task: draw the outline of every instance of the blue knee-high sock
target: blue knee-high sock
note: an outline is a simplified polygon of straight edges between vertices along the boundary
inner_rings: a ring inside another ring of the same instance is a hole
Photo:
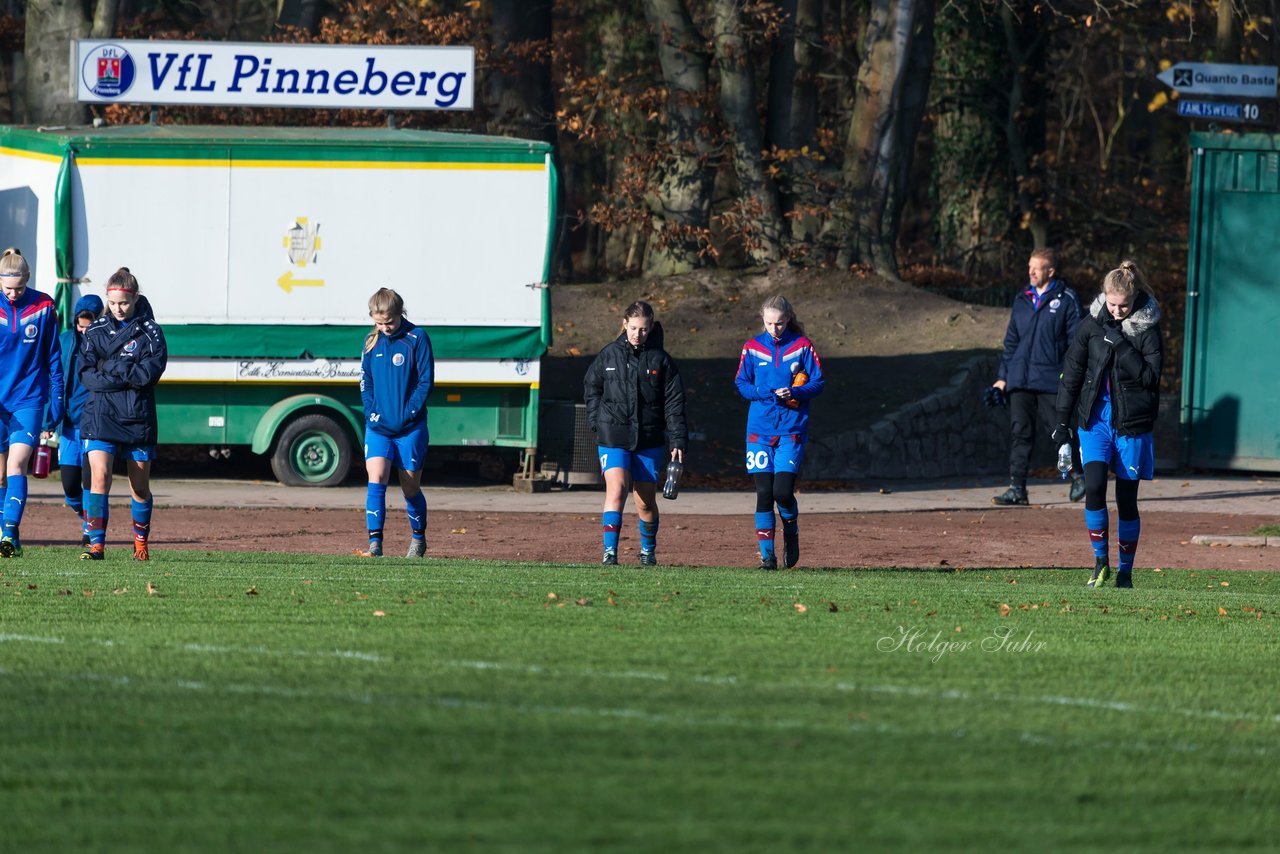
[[[84,513],[84,508],[83,495],[78,495],[74,496],[68,495],[64,495],[64,501],[67,506],[75,512],[77,516],[83,517]]]
[[[28,484],[26,475],[9,475],[6,488],[3,516],[3,536],[16,536],[17,529],[21,522],[28,494]]]
[[[89,536],[91,545],[104,545],[108,518],[108,503],[107,494],[91,492],[85,498],[86,515],[85,529]]]
[[[775,556],[774,545],[775,521],[775,514],[771,511],[755,512],[755,530],[761,557],[766,560]]]
[[[620,511],[603,511],[602,517],[603,547],[605,551],[617,551],[618,546],[622,515]]]
[[[643,551],[652,551],[656,549],[656,542],[660,520],[656,520],[649,522],[643,520],[639,520],[638,525],[640,536],[640,546]]]
[[[131,500],[131,512],[135,542],[146,543],[149,536],[154,502],[154,498],[150,497],[145,501]]]
[[[1117,526],[1118,554],[1119,560],[1118,573],[1131,573],[1134,564],[1134,560],[1140,536],[1141,524],[1140,517],[1130,520],[1119,519]]]
[[[382,540],[385,514],[387,484],[372,483],[368,484],[366,500],[366,523],[370,540]]]
[[[424,540],[427,523],[427,504],[425,495],[420,489],[414,497],[405,499],[406,510],[411,525],[412,537],[417,540]]]
[[[1097,510],[1085,509],[1084,516],[1095,558],[1107,559],[1108,555],[1109,519],[1108,510],[1104,508]]]
[[[781,519],[784,532],[795,533],[798,529],[798,501],[793,497],[788,506],[779,501],[777,505],[778,514]]]

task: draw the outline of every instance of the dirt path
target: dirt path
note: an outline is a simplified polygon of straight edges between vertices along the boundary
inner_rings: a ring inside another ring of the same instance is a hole
[[[932,568],[1034,567],[1079,567],[1093,563],[1083,523],[1074,512],[1043,515],[1031,509],[1008,511],[956,511],[812,514],[802,518],[802,567],[909,567]],[[348,554],[363,545],[361,509],[218,509],[177,507],[156,511],[152,549],[160,560],[179,559],[179,551],[275,551],[322,554]],[[429,554],[434,557],[539,561],[561,564],[595,562],[601,548],[598,515],[581,513],[476,512],[440,510],[429,515]],[[1138,556],[1138,567],[1274,570],[1280,563],[1280,548],[1212,548],[1185,543],[1187,532],[1241,532],[1256,526],[1258,518],[1226,514],[1148,511],[1143,513],[1143,534]],[[673,515],[664,519],[659,542],[659,559],[666,565],[707,566],[753,566],[757,563],[751,516],[742,515]],[[31,504],[23,524],[26,546],[78,544],[78,530],[68,509],[50,504]],[[409,534],[400,505],[391,501],[387,534],[387,554],[402,555]],[[127,510],[113,507],[108,550],[129,549]],[[621,559],[624,564],[636,563],[637,538],[634,514],[624,516]]]

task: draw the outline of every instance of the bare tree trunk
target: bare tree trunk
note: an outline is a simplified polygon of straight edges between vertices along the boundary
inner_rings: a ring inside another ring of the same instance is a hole
[[[1240,29],[1238,25],[1238,18],[1234,5],[1234,0],[1218,0],[1216,38],[1216,52],[1215,61],[1220,63],[1233,64],[1238,62],[1240,58]]]
[[[714,174],[706,162],[710,152],[705,104],[708,97],[708,60],[683,0],[644,0],[645,15],[656,36],[660,66],[667,89],[667,151],[659,188],[650,205],[655,223],[655,234],[648,244],[645,263],[645,273],[663,275],[688,271],[705,263],[700,251],[708,238],[710,210]]]
[[[540,62],[521,57],[507,60],[511,63],[492,70],[487,76],[486,89],[496,129],[525,138],[555,142],[554,106],[549,53]],[[528,49],[541,41],[549,51],[552,32],[552,0],[490,0],[493,49],[495,56],[510,56],[510,48],[517,47]]]
[[[80,0],[28,0],[25,19],[25,40],[27,121],[36,124],[74,125],[85,123],[86,108],[74,100],[70,92],[70,64],[68,60],[68,44],[88,36],[91,22],[86,16]]]
[[[1030,232],[1034,249],[1049,246],[1049,223],[1043,208],[1044,181],[1039,161],[1045,150],[1045,80],[1046,44],[1049,24],[1038,4],[1022,2],[1019,16],[1008,4],[1001,6],[1000,15],[1010,61],[1010,77],[1007,108],[1004,124],[1022,227]]]
[[[843,216],[839,267],[864,262],[888,278],[897,279],[896,240],[907,183],[928,88],[931,65],[934,0],[873,0],[865,33],[863,59],[858,71],[856,97],[846,142],[841,211]]]
[[[114,37],[119,8],[119,0],[97,0],[90,32],[90,37],[96,39],[108,39]]]
[[[766,126],[766,147],[782,151],[793,151],[816,145],[818,99],[816,82],[821,54],[822,0],[780,0],[779,5],[787,20],[771,61]],[[781,172],[779,204],[782,212],[792,212],[797,206],[814,207],[820,204],[813,175],[819,166],[807,157],[791,156],[778,163]],[[811,217],[799,216],[790,219],[789,231],[791,241],[806,243],[814,237],[819,224]]]
[[[277,0],[276,27],[293,27],[313,34],[317,32],[326,4],[323,0]]]
[[[720,74],[720,112],[729,131],[738,186],[737,215],[740,219],[735,229],[741,237],[749,265],[757,266],[769,264],[779,259],[782,223],[774,187],[765,172],[761,153],[763,145],[755,83],[738,0],[714,0],[715,32],[714,51]]]

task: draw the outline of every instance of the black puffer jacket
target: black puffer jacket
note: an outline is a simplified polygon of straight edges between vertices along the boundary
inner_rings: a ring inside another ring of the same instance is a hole
[[[1112,424],[1121,435],[1134,436],[1152,431],[1157,416],[1162,365],[1161,311],[1155,299],[1144,292],[1139,292],[1134,309],[1129,317],[1118,324],[1111,318],[1102,295],[1096,298],[1067,352],[1056,401],[1059,421],[1081,427],[1086,426],[1103,383],[1104,372],[1109,372],[1112,407]],[[1105,340],[1109,334],[1116,343],[1112,345]]]
[[[663,349],[662,325],[656,323],[643,347],[633,349],[624,333],[602,350],[587,371],[584,381],[584,394],[588,423],[601,446],[635,450],[663,447],[684,449],[687,441],[683,385],[676,364]]]
[[[167,343],[145,297],[139,297],[134,316],[122,326],[108,313],[93,323],[86,331],[81,342],[78,360],[81,382],[89,392],[80,419],[82,438],[132,445],[154,445],[157,441],[157,420],[154,390],[167,364]]]

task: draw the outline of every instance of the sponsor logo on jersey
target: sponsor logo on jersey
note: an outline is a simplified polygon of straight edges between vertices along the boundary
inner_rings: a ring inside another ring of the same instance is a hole
[[[130,355],[136,352],[138,345],[137,340],[130,340],[123,346],[122,351],[126,354]]]
[[[34,324],[29,324],[24,327],[23,334],[28,339],[34,339],[38,333],[38,327]]]
[[[402,366],[405,362],[405,356],[401,353],[395,353],[392,358],[392,363],[397,367]]]

